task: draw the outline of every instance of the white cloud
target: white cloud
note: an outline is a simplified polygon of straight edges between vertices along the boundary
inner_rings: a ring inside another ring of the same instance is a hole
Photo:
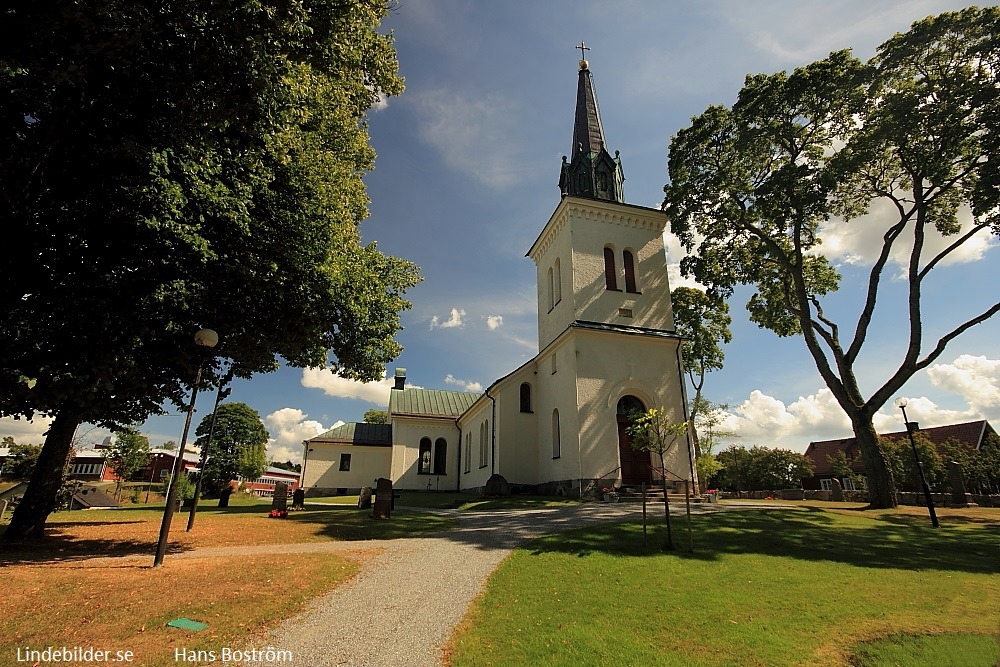
[[[464,319],[466,315],[466,311],[463,309],[452,308],[450,312],[450,317],[442,323],[437,315],[433,316],[430,322],[430,329],[441,328],[450,328],[463,327],[465,323]]]
[[[2,417],[0,421],[0,437],[11,436],[18,444],[44,444],[44,435],[51,425],[53,419],[48,417],[37,417],[30,421],[23,419],[16,420],[12,417]]]
[[[472,381],[467,381],[455,378],[453,375],[449,374],[444,378],[444,383],[457,386],[464,391],[473,392],[477,392],[482,391],[482,387],[481,383]]]
[[[671,290],[675,289],[682,286],[697,289],[704,291],[705,287],[692,278],[685,277],[681,274],[680,265],[680,261],[687,254],[679,238],[670,232],[664,232],[663,237],[667,261],[668,283]]]
[[[294,463],[299,463],[302,459],[302,442],[321,433],[344,423],[339,421],[329,427],[324,427],[320,422],[306,419],[308,415],[299,409],[291,408],[282,408],[266,416],[264,420],[272,436],[267,445],[267,455],[270,460],[283,462],[290,460]]]
[[[301,383],[304,387],[320,389],[326,394],[333,397],[363,400],[381,407],[388,405],[391,388],[395,381],[387,377],[379,381],[365,383],[341,377],[325,369],[303,369]]]
[[[936,364],[930,367],[927,372],[930,381],[936,386],[959,394],[970,406],[975,411],[983,413],[988,409],[1000,407],[1000,360],[989,359],[984,356],[974,356],[963,354],[958,357],[950,364]]]
[[[882,248],[883,236],[889,227],[899,219],[896,210],[888,201],[877,200],[867,214],[846,223],[839,219],[831,220],[820,228],[820,236],[823,242],[816,250],[832,260],[860,266],[873,266]],[[989,230],[983,230],[965,242],[937,266],[942,267],[951,264],[975,262],[981,260],[987,251],[996,245],[996,239]],[[927,228],[922,256],[925,264],[970,229],[973,223],[973,218],[969,207],[961,207],[957,215],[963,230],[958,234],[944,237],[931,226]],[[904,277],[912,248],[912,226],[908,224],[890,251],[890,263],[897,268],[896,278]]]
[[[484,317],[487,327],[491,330],[495,330],[503,325],[503,317],[500,315],[490,315]]]
[[[516,136],[515,128],[519,115],[512,101],[494,92],[477,98],[460,91],[439,89],[427,91],[417,97],[418,108],[423,118],[421,137],[441,154],[443,160],[455,170],[472,176],[486,185],[498,189],[505,189],[516,183],[524,174],[512,137]]]
[[[743,446],[761,445],[780,447],[803,452],[810,440],[844,437],[851,433],[851,424],[828,388],[824,388],[812,395],[801,397],[787,406],[780,400],[757,390],[752,391],[748,399],[731,409],[729,417],[723,422],[723,428],[739,435],[739,444]]]
[[[907,401],[906,410],[908,420],[918,422],[921,427],[939,426],[975,420],[982,417],[972,408],[963,411],[947,409],[941,407],[928,397],[923,396],[918,398],[905,397]],[[905,431],[902,414],[894,401],[882,408],[873,418],[873,424],[877,432],[884,433]]]

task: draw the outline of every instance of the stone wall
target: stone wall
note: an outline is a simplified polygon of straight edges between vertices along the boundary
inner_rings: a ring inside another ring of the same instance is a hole
[[[832,491],[818,490],[787,489],[781,490],[742,492],[719,492],[720,499],[758,499],[811,500],[828,501],[832,500]],[[926,506],[926,501],[923,493],[901,492],[897,494],[899,505],[916,506]],[[989,495],[967,494],[970,502],[983,507],[1000,507],[1000,495]],[[949,493],[931,493],[932,500],[937,507],[950,507],[955,505]],[[845,491],[843,493],[844,500],[848,502],[869,502],[867,491]]]

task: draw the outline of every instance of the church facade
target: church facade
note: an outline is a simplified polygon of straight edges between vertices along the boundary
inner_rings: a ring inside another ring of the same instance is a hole
[[[382,476],[391,479],[396,489],[482,492],[492,475],[500,475],[517,491],[582,495],[605,486],[658,482],[659,456],[633,450],[626,430],[632,413],[654,407],[666,409],[671,422],[687,421],[680,339],[674,330],[663,240],[666,218],[662,211],[624,203],[620,155],[608,153],[588,63],[580,62],[572,157],[564,158],[559,182],[562,198],[526,255],[536,263],[539,354],[478,394],[406,387],[405,369],[397,369],[388,407],[389,424],[345,424],[306,441],[301,484],[310,496],[352,492]],[[681,440],[668,451],[665,462],[669,481],[693,479],[696,474],[690,440]]]

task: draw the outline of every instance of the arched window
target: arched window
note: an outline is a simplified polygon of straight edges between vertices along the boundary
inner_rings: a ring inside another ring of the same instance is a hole
[[[471,455],[472,433],[468,432],[465,436],[465,473],[469,473],[471,470]]]
[[[634,262],[634,258],[632,252],[626,249],[623,253],[623,257],[625,278],[626,292],[633,293],[637,293]]]
[[[443,438],[438,438],[435,443],[434,462],[434,475],[446,475],[447,448],[447,441]]]
[[[431,441],[429,437],[425,437],[420,439],[419,447],[418,474],[431,474]]]
[[[528,383],[522,383],[520,386],[520,412],[527,413],[532,412],[531,405],[531,385]]]
[[[482,423],[480,431],[480,453],[479,451],[480,468],[486,467],[488,463],[489,439],[489,424],[488,420]]]
[[[554,265],[554,272],[553,276],[554,284],[554,301],[553,305],[558,304],[561,300],[561,266],[560,259],[556,258]]]
[[[552,415],[552,459],[560,458],[561,454],[561,446],[560,423],[558,409],[554,409]]]
[[[553,269],[554,268],[550,267],[547,272],[548,288],[548,308],[550,312],[555,305],[554,296],[554,288]]]
[[[617,272],[615,262],[615,257],[614,250],[609,247],[604,247],[604,253],[606,288],[608,290],[613,290],[617,291]]]

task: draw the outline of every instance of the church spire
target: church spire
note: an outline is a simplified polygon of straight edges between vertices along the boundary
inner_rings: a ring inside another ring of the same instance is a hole
[[[606,149],[603,128],[587,59],[581,59],[580,64],[573,138],[572,158],[569,162],[564,155],[559,185],[563,195],[581,196],[623,203],[622,184],[624,179],[618,152],[612,157]],[[578,47],[583,56],[588,49],[582,41]]]

